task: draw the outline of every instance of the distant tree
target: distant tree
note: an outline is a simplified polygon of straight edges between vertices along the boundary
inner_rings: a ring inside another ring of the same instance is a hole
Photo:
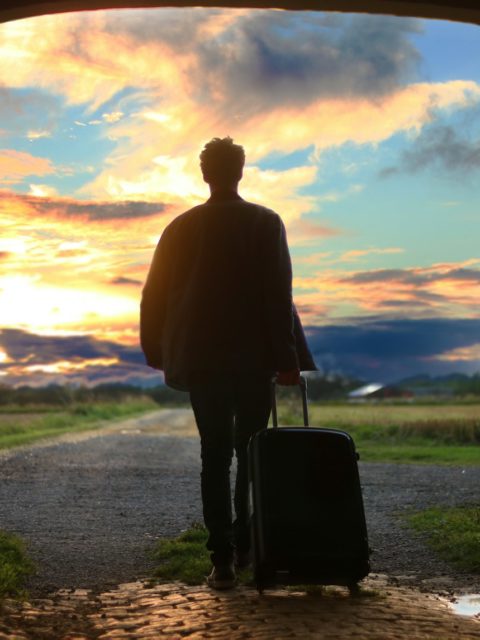
[[[463,379],[459,379],[455,381],[454,386],[454,394],[458,396],[475,395],[480,395],[480,372],[475,374],[470,377]]]
[[[0,405],[11,404],[15,402],[14,398],[15,394],[15,389],[6,385],[0,385]]]

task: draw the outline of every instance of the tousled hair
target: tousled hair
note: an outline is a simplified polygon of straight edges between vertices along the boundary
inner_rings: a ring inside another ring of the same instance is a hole
[[[200,155],[200,165],[204,178],[208,183],[227,184],[234,182],[238,182],[241,178],[243,169],[245,162],[245,153],[243,147],[234,143],[232,138],[228,137],[222,139],[217,137],[206,144]]]

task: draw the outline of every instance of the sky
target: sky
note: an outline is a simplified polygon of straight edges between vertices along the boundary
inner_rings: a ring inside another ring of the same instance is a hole
[[[161,376],[145,366],[138,339],[139,300],[153,252],[164,227],[176,216],[209,196],[198,167],[198,155],[208,139],[229,135],[246,149],[247,163],[240,195],[278,211],[286,225],[294,271],[294,295],[319,371],[359,377],[366,381],[391,382],[414,375],[480,372],[480,64],[480,26],[452,22],[355,14],[193,8],[98,11],[38,17],[0,24],[0,265],[0,384],[15,385],[129,383],[146,385],[161,382]]]

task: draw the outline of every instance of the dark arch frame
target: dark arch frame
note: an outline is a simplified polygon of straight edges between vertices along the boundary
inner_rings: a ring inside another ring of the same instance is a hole
[[[125,8],[174,7],[190,7],[194,6],[211,7],[254,8],[276,8],[290,10],[308,10],[387,14],[460,21],[480,24],[480,4],[478,0],[196,0],[26,0],[2,0],[0,11],[0,22],[47,14],[87,10]]]

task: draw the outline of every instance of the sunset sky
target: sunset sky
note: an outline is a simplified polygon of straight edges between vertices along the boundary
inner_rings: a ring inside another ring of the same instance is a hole
[[[294,268],[294,296],[320,369],[358,376],[368,381],[393,381],[417,373],[480,372],[480,27],[458,23],[378,16],[323,13],[213,9],[154,9],[89,12],[38,17],[0,25],[0,222],[0,384],[96,383],[105,382],[159,383],[159,375],[146,367],[138,343],[138,315],[141,290],[155,246],[165,225],[178,214],[209,197],[198,168],[198,154],[209,139],[229,135],[246,148],[247,165],[240,195],[276,209],[286,224]]]

